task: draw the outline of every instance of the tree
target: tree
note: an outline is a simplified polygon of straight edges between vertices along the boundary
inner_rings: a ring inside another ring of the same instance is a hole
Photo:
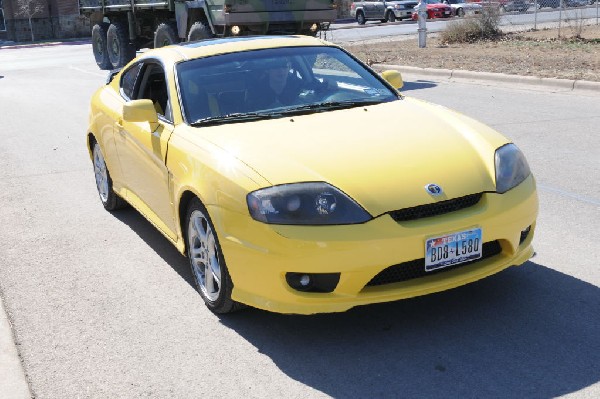
[[[44,6],[40,2],[40,0],[16,0],[16,8],[17,10],[14,15],[17,16],[22,16],[28,19],[32,42],[35,40],[34,35],[32,23],[32,19],[35,15],[44,11]]]

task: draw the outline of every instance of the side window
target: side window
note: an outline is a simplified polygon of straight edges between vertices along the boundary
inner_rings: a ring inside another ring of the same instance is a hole
[[[135,99],[135,84],[141,68],[143,63],[138,63],[132,67],[127,71],[123,74],[121,82],[121,88],[123,96],[127,99]]]
[[[141,76],[141,82],[138,91],[137,99],[150,99],[154,104],[154,106],[158,114],[168,121],[172,121],[172,116],[167,87],[164,70],[160,64],[154,63],[148,63],[143,69]]]

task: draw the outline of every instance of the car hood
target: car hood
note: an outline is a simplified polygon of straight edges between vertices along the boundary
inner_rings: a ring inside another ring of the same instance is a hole
[[[506,138],[482,124],[443,107],[410,98],[404,98],[397,101],[369,106],[246,123],[235,123],[202,128],[202,136],[237,158],[273,185],[289,183],[324,181],[336,186],[355,200],[374,216],[394,210],[482,192],[495,191],[494,151],[507,142]],[[443,194],[435,199],[425,190],[425,186],[432,183],[442,186]]]

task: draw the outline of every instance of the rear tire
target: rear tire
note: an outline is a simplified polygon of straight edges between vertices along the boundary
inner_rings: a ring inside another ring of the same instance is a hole
[[[107,47],[107,30],[110,24],[104,23],[99,24],[95,24],[92,29],[92,40],[93,52],[95,60],[97,64],[100,69],[105,70],[111,69],[112,65],[108,56]]]
[[[128,205],[125,201],[114,192],[113,187],[113,183],[102,153],[99,145],[95,140],[92,144],[92,150],[93,158],[92,158],[97,189],[103,207],[108,211],[112,211],[124,208]]]
[[[458,8],[457,11],[457,16],[459,17],[463,17],[465,16],[465,12],[463,8]]]
[[[363,13],[362,12],[358,12],[356,15],[356,19],[358,24],[360,25],[364,25],[366,21],[366,19]]]
[[[154,34],[154,48],[158,48],[178,43],[179,42],[177,34],[175,29],[171,23],[162,23],[158,25],[158,26]]]
[[[119,68],[124,66],[135,57],[135,47],[129,43],[128,30],[121,22],[114,22],[109,27],[107,33],[107,51],[110,62],[113,68]]]
[[[388,11],[387,19],[386,17],[387,21],[388,22],[395,22],[396,20],[395,14],[394,13],[390,11],[389,13]]]
[[[214,36],[212,32],[206,22],[196,21],[192,26],[188,34],[188,42],[212,38]]]

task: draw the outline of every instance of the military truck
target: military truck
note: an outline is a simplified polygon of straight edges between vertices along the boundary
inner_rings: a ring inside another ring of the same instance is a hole
[[[191,1],[179,0],[80,0],[80,10],[82,14],[88,16],[91,22],[93,51],[97,65],[102,69],[110,69],[122,67],[134,57],[137,49],[159,47],[183,41],[192,41],[215,37],[273,34],[300,34],[315,35],[326,29],[336,16],[336,6],[334,0],[195,0]]]

